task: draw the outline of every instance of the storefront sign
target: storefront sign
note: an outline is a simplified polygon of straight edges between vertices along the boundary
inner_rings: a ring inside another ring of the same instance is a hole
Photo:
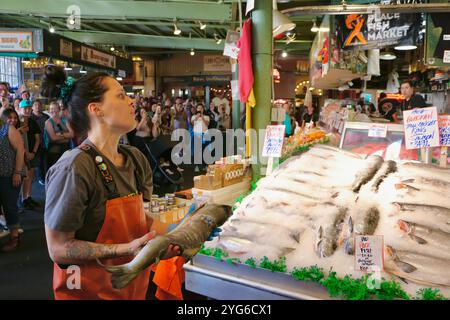
[[[262,154],[263,157],[274,157],[278,158],[281,157],[282,148],[284,140],[285,130],[285,125],[278,125],[272,126],[270,125],[266,127],[265,136]]]
[[[377,48],[381,48],[397,44],[407,39],[413,42],[416,41],[420,25],[420,14],[381,13],[376,14],[355,14],[339,16],[336,17],[337,22],[341,39],[341,47],[345,50],[365,50]]]
[[[0,31],[0,52],[33,52],[33,32],[29,31]]]
[[[81,59],[88,62],[112,68],[116,68],[116,60],[115,56],[108,54],[102,52],[94,49],[83,46],[81,46]]]
[[[440,115],[438,118],[440,137],[440,145],[443,146],[449,147],[450,145],[450,115]]]
[[[72,42],[61,38],[60,41],[60,55],[63,56],[71,58],[73,58],[73,46]]]
[[[203,70],[206,71],[231,71],[231,67],[230,65],[229,58],[225,56],[219,55],[207,55],[205,56],[204,57],[204,65]]]
[[[387,134],[387,124],[371,124],[369,127],[368,136],[370,137],[381,138],[385,138]]]
[[[437,113],[437,107],[429,107],[427,108],[419,108],[407,111],[403,111],[404,126],[406,145],[406,149],[416,149],[428,147],[434,147],[439,146],[439,131]]]
[[[384,251],[383,236],[363,235],[357,235],[354,240],[355,246],[355,270],[359,271],[370,272],[379,271],[383,271],[384,267]]]
[[[196,83],[206,84],[208,83],[227,82],[231,81],[231,77],[227,75],[213,75],[209,76],[193,76],[191,82]]]

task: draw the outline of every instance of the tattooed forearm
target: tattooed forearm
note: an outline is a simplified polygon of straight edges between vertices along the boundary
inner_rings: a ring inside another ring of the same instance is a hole
[[[111,258],[116,257],[120,255],[118,251],[118,245],[104,244],[99,244],[91,242],[76,240],[77,239],[72,239],[65,242],[65,248],[66,258],[70,259],[83,260],[94,260],[100,258]]]

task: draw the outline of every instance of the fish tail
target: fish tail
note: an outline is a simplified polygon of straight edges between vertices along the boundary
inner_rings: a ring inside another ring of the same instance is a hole
[[[106,270],[112,274],[111,282],[114,289],[121,289],[125,287],[133,280],[139,275],[140,271],[135,271],[131,269],[128,265],[129,264],[123,264],[125,265],[112,266],[106,267]]]

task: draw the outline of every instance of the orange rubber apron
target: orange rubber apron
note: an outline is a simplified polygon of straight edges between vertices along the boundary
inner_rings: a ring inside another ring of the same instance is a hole
[[[71,299],[80,300],[96,300],[101,299],[110,300],[114,299],[145,300],[150,276],[150,267],[140,273],[138,277],[131,282],[128,286],[122,289],[113,289],[111,283],[111,274],[107,271],[95,261],[91,261],[78,266],[80,269],[80,289],[73,286],[74,278],[74,273],[70,272],[66,269],[61,269],[55,262],[54,267],[53,287],[56,300],[67,300]],[[144,211],[142,194],[129,197],[121,197],[107,200],[106,205],[106,212],[104,222],[95,242],[101,244],[114,244],[127,243],[148,233],[149,229]],[[106,265],[118,265],[130,262],[134,258],[131,256],[108,259],[102,259],[102,263]],[[106,165],[102,167],[100,162],[96,161],[97,167],[109,174],[107,171]],[[108,183],[113,181],[111,177]],[[79,148],[84,150],[85,146]]]

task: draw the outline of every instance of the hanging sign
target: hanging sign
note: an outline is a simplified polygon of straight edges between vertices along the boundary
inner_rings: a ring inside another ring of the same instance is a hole
[[[263,157],[281,157],[282,148],[284,140],[285,130],[285,125],[270,125],[266,127],[263,149],[262,154]]]
[[[382,13],[376,14],[356,14],[336,16],[338,32],[340,36],[341,48],[344,50],[365,50],[385,47],[401,43],[403,41],[407,40],[415,42],[418,37],[421,19],[419,14]]]
[[[240,36],[239,32],[231,31],[233,30],[228,30],[225,42],[224,50],[223,55],[226,56],[230,57],[233,59],[238,59],[239,47],[238,49],[237,43],[240,37]]]
[[[438,119],[439,127],[440,145],[442,146],[449,147],[450,145],[450,115],[439,115]]]
[[[384,267],[384,251],[383,236],[365,235],[357,235],[354,240],[355,246],[355,270],[359,271],[370,272],[379,271],[383,271]]]
[[[369,127],[368,136],[370,137],[381,138],[385,138],[387,135],[387,124],[371,124]]]
[[[255,0],[247,0],[246,5],[246,17],[250,11],[251,12],[254,8],[255,4]]]
[[[230,65],[229,58],[219,55],[205,55],[204,58],[204,64],[203,71],[230,71],[231,67]]]
[[[61,38],[60,41],[60,55],[63,56],[71,58],[73,58],[73,46],[72,42]]]
[[[81,59],[88,62],[99,65],[105,66],[111,68],[116,68],[116,61],[115,56],[90,48],[83,46],[81,46]]]
[[[0,31],[0,52],[30,52],[34,51],[33,48],[33,32],[29,31]]]
[[[404,126],[406,145],[406,149],[415,149],[439,146],[439,132],[437,112],[437,107],[429,107],[427,108],[419,108],[411,110],[403,111]]]

